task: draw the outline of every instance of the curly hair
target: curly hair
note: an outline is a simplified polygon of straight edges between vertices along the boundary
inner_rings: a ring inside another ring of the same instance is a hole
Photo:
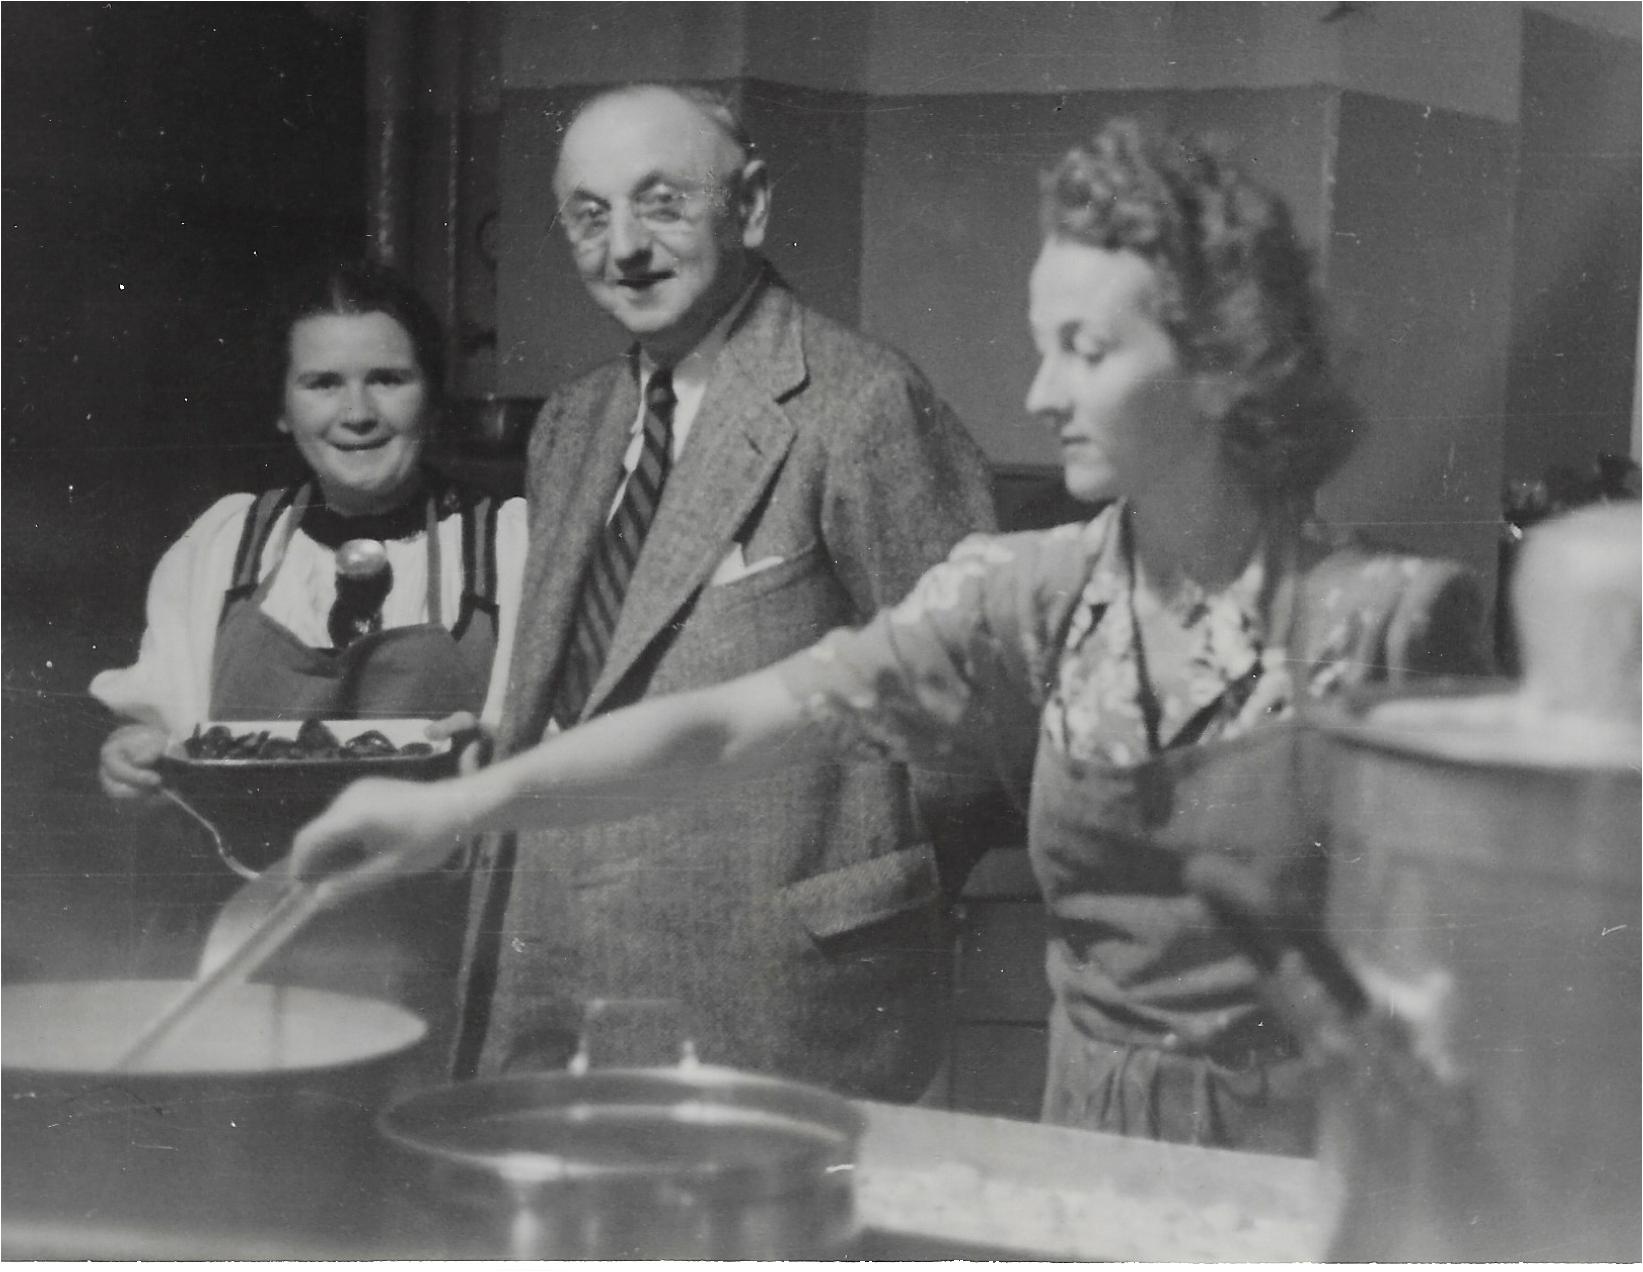
[[[1159,283],[1158,317],[1188,369],[1208,373],[1214,396],[1206,408],[1219,421],[1222,452],[1233,471],[1263,498],[1308,497],[1342,464],[1353,442],[1358,418],[1332,367],[1311,262],[1282,199],[1256,184],[1214,148],[1199,139],[1157,132],[1130,120],[1116,120],[1067,154],[1042,182],[1041,216],[1044,233],[1103,249],[1132,251],[1152,265]]]
[[[317,316],[383,313],[398,322],[408,334],[425,384],[428,404],[435,411],[445,403],[446,351],[443,325],[431,307],[405,275],[390,266],[366,258],[319,263],[281,280],[279,293],[264,329],[265,360],[275,377],[276,402],[283,399],[285,377],[289,373],[291,331],[300,320]]]

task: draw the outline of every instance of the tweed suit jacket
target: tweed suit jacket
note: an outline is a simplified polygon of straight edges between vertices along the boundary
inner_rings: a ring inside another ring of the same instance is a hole
[[[590,999],[662,999],[682,1005],[679,1020],[705,1061],[811,1080],[859,1095],[912,1099],[938,1063],[951,990],[941,917],[941,863],[905,768],[877,761],[843,761],[789,768],[751,782],[706,779],[696,796],[651,815],[488,841],[479,852],[456,1075],[563,1065]],[[648,697],[715,683],[763,667],[895,601],[964,534],[993,524],[989,472],[976,445],[909,361],[803,306],[768,267],[714,367],[688,444],[674,467],[582,718]],[[613,499],[639,396],[630,359],[613,359],[545,403],[531,439],[527,490],[533,536],[500,749],[513,754],[542,738],[581,580]],[[643,1016],[613,1011],[596,1041],[605,1060],[656,1063]],[[715,569],[738,546],[751,572],[715,584]]]

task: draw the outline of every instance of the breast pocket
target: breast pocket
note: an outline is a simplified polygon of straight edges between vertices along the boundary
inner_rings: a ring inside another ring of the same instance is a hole
[[[772,593],[799,585],[811,574],[830,575],[820,544],[813,544],[797,552],[726,582],[713,584],[703,589],[700,607],[724,610],[754,602]]]

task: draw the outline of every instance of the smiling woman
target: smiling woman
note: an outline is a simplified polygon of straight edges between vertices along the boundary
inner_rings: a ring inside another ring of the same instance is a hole
[[[151,793],[157,784],[152,764],[167,735],[180,737],[204,720],[447,716],[496,709],[497,667],[505,667],[524,546],[523,502],[501,503],[450,481],[423,464],[423,452],[443,405],[444,348],[439,324],[422,299],[401,276],[375,263],[351,262],[296,278],[275,327],[281,347],[277,428],[293,438],[311,477],[289,488],[227,496],[204,514],[162,560],[151,583],[146,636],[136,665],[97,676],[91,692],[138,726],[117,730],[103,750],[102,784],[115,797]],[[360,609],[357,581],[338,564],[354,557],[343,548],[362,541],[377,545],[370,600],[352,625],[335,623],[338,607]]]
[[[146,629],[136,664],[99,673],[90,692],[124,720],[102,747],[100,780],[110,797],[153,803],[161,792],[160,758],[170,745],[206,722],[373,718],[494,719],[500,708],[526,545],[523,500],[499,501],[446,478],[422,462],[443,404],[444,346],[439,324],[422,299],[398,274],[373,263],[351,262],[298,277],[277,320],[277,430],[291,437],[309,470],[308,478],[285,488],[227,495],[206,511],[163,556],[149,586]],[[184,897],[171,898],[170,913],[189,923],[221,893],[211,880],[200,880],[193,917]],[[392,985],[353,976],[353,987],[393,991]],[[440,1004],[450,995],[439,992],[414,1005]],[[278,839],[291,829],[268,825],[268,837]]]
[[[280,430],[291,435],[314,474],[326,506],[352,516],[386,512],[404,501],[421,481],[418,469],[427,423],[429,393],[411,337],[404,327],[386,312],[317,315],[299,320],[291,328]]]

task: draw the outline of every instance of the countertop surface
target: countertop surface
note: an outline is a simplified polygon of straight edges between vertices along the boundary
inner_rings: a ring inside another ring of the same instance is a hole
[[[1309,1161],[1175,1146],[946,1111],[863,1102],[868,1126],[858,1154],[856,1198],[864,1235],[850,1254],[862,1260],[1043,1259],[1197,1262],[1284,1262],[1317,1260],[1324,1252],[1316,1170]],[[67,1204],[49,1214],[7,1209],[1,1253],[8,1259],[156,1259],[269,1260],[429,1258],[445,1253],[428,1245],[429,1223],[421,1236],[388,1236],[391,1227],[330,1240],[285,1224],[265,1232],[248,1223],[209,1233],[79,1215]]]

